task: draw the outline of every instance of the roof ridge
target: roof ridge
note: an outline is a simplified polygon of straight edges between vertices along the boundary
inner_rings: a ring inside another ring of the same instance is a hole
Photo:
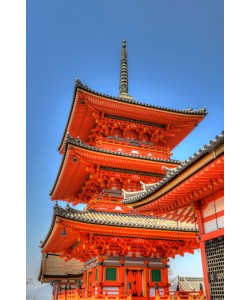
[[[70,210],[72,209],[63,208],[56,203],[54,207],[53,213],[54,217],[56,216],[60,216],[68,219],[86,222],[96,224],[102,224],[118,226],[127,227],[133,227],[153,229],[166,229],[175,231],[177,230],[186,231],[190,231],[195,232],[196,230],[195,226],[189,223],[183,222],[178,222],[178,227],[175,221],[160,217],[154,216],[147,216],[140,214],[134,214],[115,212],[109,212],[90,210],[86,209],[77,211],[76,209]],[[103,219],[100,218],[102,215]]]
[[[103,93],[98,92],[88,87],[87,85],[82,83],[78,78],[75,82],[75,86],[76,88],[79,87],[85,90],[93,93],[100,96],[104,96],[114,100],[117,100],[123,102],[128,102],[132,104],[137,105],[144,106],[152,108],[159,109],[166,111],[181,113],[183,113],[191,115],[202,114],[206,115],[207,114],[206,107],[200,108],[201,109],[196,109],[194,110],[193,108],[189,109],[173,109],[161,106],[154,105],[141,102],[133,100],[129,99],[131,98],[117,97],[113,96]]]
[[[155,105],[145,103],[137,101],[134,100],[131,96],[123,97],[120,96],[116,97],[102,93],[96,91],[92,89],[87,85],[82,83],[80,79],[76,78],[74,86],[74,90],[72,99],[68,116],[63,135],[59,146],[58,147],[58,152],[61,147],[63,142],[64,135],[65,137],[67,126],[68,128],[71,113],[72,113],[75,100],[76,92],[77,88],[80,88],[88,92],[90,92],[96,95],[109,98],[109,99],[116,100],[127,103],[132,103],[132,104],[151,108],[158,109],[171,112],[182,113],[190,115],[196,115],[198,114],[207,115],[206,107],[204,107],[200,109],[193,110],[193,108],[179,110],[177,109],[173,109]]]

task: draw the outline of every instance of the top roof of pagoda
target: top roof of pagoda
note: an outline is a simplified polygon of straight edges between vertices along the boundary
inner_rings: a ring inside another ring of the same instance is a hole
[[[167,119],[174,122],[181,122],[185,121],[194,123],[192,129],[206,116],[207,112],[205,108],[194,110],[192,108],[179,110],[145,103],[136,101],[133,99],[122,97],[116,97],[94,91],[84,84],[78,79],[75,82],[73,97],[70,109],[63,136],[60,144],[58,150],[62,150],[64,140],[68,132],[72,135],[74,135],[73,130],[76,130],[73,122],[78,113],[79,121],[86,117],[86,110],[84,110],[84,105],[88,110],[91,106],[92,111],[97,111],[116,116],[127,118],[131,118],[135,120],[155,123],[158,124],[164,124],[168,122]],[[83,126],[87,126],[87,121]],[[79,131],[75,133],[79,136]],[[89,123],[88,126],[92,126]],[[87,102],[87,105],[84,103]]]
[[[86,84],[84,84],[78,79],[76,79],[75,84],[73,100],[76,92],[77,88],[81,88],[81,89],[96,95],[115,100],[121,102],[130,103],[134,105],[145,106],[143,107],[153,108],[176,113],[180,113],[194,115],[198,115],[202,114],[203,115],[207,114],[206,109],[207,108],[200,108],[202,109],[193,110],[192,108],[177,110],[179,109],[174,109],[168,108],[161,106],[154,105],[141,102],[134,100],[129,99],[131,98],[120,97],[116,97],[106,94],[95,91],[94,90],[89,88]]]

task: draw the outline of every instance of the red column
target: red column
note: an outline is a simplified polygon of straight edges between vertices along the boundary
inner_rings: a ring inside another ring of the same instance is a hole
[[[202,265],[204,281],[206,296],[206,300],[210,300],[210,289],[208,277],[208,270],[207,266],[206,257],[205,246],[204,241],[201,241],[200,243],[200,247],[201,255]]]
[[[145,297],[149,297],[150,293],[149,292],[149,266],[148,268],[149,261],[144,261],[145,265],[146,265],[145,270],[145,288],[146,286],[145,291]]]
[[[204,234],[205,230],[204,232],[204,224],[202,212],[201,207],[200,201],[199,200],[196,204],[195,202],[195,211],[197,220],[198,230],[198,234],[200,235]]]
[[[120,298],[120,295],[124,295],[125,286],[124,285],[125,280],[124,275],[124,260],[120,260],[121,266],[119,268],[119,281],[121,284],[121,286],[119,288],[119,294],[120,294],[119,296]]]
[[[102,286],[103,280],[103,267],[104,266],[100,265],[98,267],[98,288],[97,286],[98,297],[100,297],[102,293],[102,288],[103,290]]]
[[[201,241],[201,237],[205,232],[204,228],[204,224],[200,201],[198,201],[195,205],[195,210],[197,218],[197,222],[199,230],[198,235],[199,233],[198,241],[200,241],[200,248],[202,265],[203,275],[205,288],[206,294],[206,299],[209,300],[210,300],[210,288],[208,278],[208,271],[206,257],[205,246],[204,241]]]

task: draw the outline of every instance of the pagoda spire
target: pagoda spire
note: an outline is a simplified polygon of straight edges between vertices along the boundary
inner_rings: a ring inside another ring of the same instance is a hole
[[[127,60],[126,41],[127,40],[123,40],[122,43],[121,59],[120,68],[120,78],[119,93],[119,97],[133,100],[133,97],[129,96],[128,93],[128,73]]]

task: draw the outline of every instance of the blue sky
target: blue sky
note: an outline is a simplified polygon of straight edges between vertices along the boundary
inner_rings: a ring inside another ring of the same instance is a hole
[[[178,109],[192,107],[196,109],[207,107],[208,115],[192,134],[175,149],[173,158],[186,159],[224,129],[224,28],[223,1],[219,0],[202,1],[198,0],[173,1],[165,0],[154,0],[122,1],[113,0],[67,1],[27,0],[26,5],[26,272],[28,277],[37,278],[39,272],[41,255],[39,245],[39,240],[45,238],[51,224],[53,204],[49,196],[49,192],[55,180],[61,159],[57,151],[66,123],[73,94],[74,80],[78,78],[94,90],[114,96],[118,95],[119,89],[120,54],[122,39],[127,41],[129,79],[129,92],[137,101]],[[184,259],[171,261],[171,268],[176,274],[189,275],[200,276],[199,253],[194,256],[185,255]],[[15,35],[19,35],[19,22],[15,28]],[[15,79],[14,72],[8,76],[9,80]],[[9,51],[10,55],[17,45],[15,43]],[[15,107],[19,108],[17,100],[15,95]],[[236,104],[241,99],[235,98]]]
[[[175,1],[163,0],[154,1],[150,0],[126,1],[94,1],[67,1],[27,0],[26,21],[26,258],[26,275],[36,279],[39,273],[41,255],[39,245],[40,239],[45,239],[51,223],[53,204],[49,196],[49,192],[53,185],[62,158],[57,151],[66,123],[73,95],[74,82],[78,78],[92,89],[116,97],[119,91],[120,52],[123,38],[127,40],[129,92],[137,101],[171,108],[182,109],[192,107],[196,109],[207,107],[208,114],[203,122],[173,151],[175,159],[186,159],[224,129],[224,12],[223,1],[219,0],[202,1],[198,0]],[[170,263],[175,274],[201,276],[200,257],[199,251],[195,256],[185,255],[184,260],[177,259]]]

